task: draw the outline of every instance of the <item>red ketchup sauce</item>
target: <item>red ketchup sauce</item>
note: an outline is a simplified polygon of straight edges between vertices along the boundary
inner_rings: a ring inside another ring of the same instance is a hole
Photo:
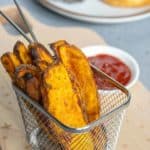
[[[100,55],[93,56],[88,58],[90,62],[91,63],[96,66],[101,70],[106,73],[106,74],[110,76],[121,83],[121,84],[126,85],[128,84],[131,78],[131,72],[128,66],[122,62],[122,61],[115,57],[107,54],[98,54]],[[102,79],[101,80],[95,72],[94,75],[97,85],[99,89],[109,89],[113,88],[113,86],[109,84],[106,80]]]

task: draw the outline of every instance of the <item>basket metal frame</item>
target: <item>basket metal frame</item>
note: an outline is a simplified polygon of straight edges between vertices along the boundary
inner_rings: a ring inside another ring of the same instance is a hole
[[[91,64],[90,64],[92,69],[98,73],[99,74],[101,78],[105,78],[109,79],[109,82],[120,90],[124,93],[126,94],[127,98],[126,102],[125,102],[119,106],[112,110],[110,112],[103,115],[97,120],[83,127],[79,128],[74,128],[67,126],[61,122],[52,115],[49,113],[42,107],[37,103],[21,90],[14,84],[12,84],[14,90],[15,90],[17,97],[20,96],[24,98],[24,100],[28,102],[33,105],[36,109],[42,113],[49,119],[58,125],[59,127],[68,132],[75,133],[81,133],[86,132],[92,129],[104,121],[105,119],[110,117],[114,115],[118,112],[125,109],[129,104],[131,99],[131,95],[129,91],[122,85],[120,83],[113,79],[109,76],[100,70],[95,66]]]

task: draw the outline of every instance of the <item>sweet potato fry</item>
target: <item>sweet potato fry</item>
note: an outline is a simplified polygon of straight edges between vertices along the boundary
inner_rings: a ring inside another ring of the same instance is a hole
[[[31,65],[20,65],[16,70],[15,74],[16,76],[16,82],[17,86],[18,86],[24,90],[31,98],[39,102],[41,99],[40,82],[40,78],[39,73],[36,67]]]
[[[34,62],[35,61],[40,60],[45,61],[46,61],[46,62],[51,64],[53,61],[53,59],[50,53],[49,52],[42,44],[38,43],[32,43],[34,44],[30,44],[29,47],[30,54]]]
[[[50,47],[52,48],[52,51],[53,49],[56,53],[58,48],[59,47],[62,45],[66,45],[64,44],[68,45],[68,43],[64,40],[60,40],[51,44],[50,43]]]
[[[59,56],[58,58],[57,50],[59,46],[67,44],[65,45],[69,44],[64,40],[61,40],[57,41],[53,43],[49,44],[51,48],[51,51],[52,49],[55,55],[55,59],[59,61]]]
[[[58,47],[57,48],[57,52],[60,59],[64,65],[67,70],[70,77],[72,81],[74,89],[76,89],[77,93],[78,93],[80,98],[81,98],[81,106],[83,110],[84,111],[86,112],[88,119],[89,122],[91,122],[99,118],[100,114],[100,107],[99,98],[98,96],[96,84],[93,77],[93,73],[91,69],[87,59],[83,53],[82,54],[81,50],[74,46],[70,46],[70,45],[65,44]]]
[[[33,63],[37,66],[38,69],[39,67],[39,70],[43,71],[47,69],[50,65],[49,63],[43,60],[38,60]]]
[[[76,133],[76,136],[72,137],[71,144],[70,142],[70,147],[67,149],[72,150],[84,150],[82,149],[89,150],[95,150],[95,149],[94,145],[93,140],[90,133],[84,133],[77,135]]]
[[[14,74],[15,72],[15,68],[19,66],[21,64],[20,60],[15,56],[17,55],[12,54],[14,53],[8,52],[4,54],[1,56],[1,61],[4,67],[12,79],[13,80],[15,80]]]
[[[15,72],[16,78],[21,78],[24,77],[27,81],[28,79],[28,75],[27,77],[24,75],[29,74],[27,73],[34,75],[32,76],[36,76],[37,75],[38,77],[38,70],[35,66],[27,64],[22,64],[16,68]]]
[[[31,64],[32,63],[31,58],[29,54],[29,51],[21,41],[17,41],[15,45],[13,50],[14,54],[18,57],[22,64]]]
[[[64,66],[60,63],[59,64],[52,65],[54,66],[48,68],[44,73],[43,78],[42,77],[44,87],[43,88],[43,100],[44,106],[46,110],[60,121],[66,125],[70,126],[71,127],[81,127],[86,125],[88,123],[84,120],[84,116],[81,109],[80,104],[80,100],[79,100],[77,95],[72,86],[72,83]],[[56,126],[55,125],[51,126],[52,125],[50,122],[51,129],[55,135],[59,135],[59,137],[57,137],[58,141],[68,150],[82,150],[85,146],[87,150],[94,150],[94,147],[92,139],[90,134],[86,133],[83,135],[78,135],[74,136],[66,135],[66,134],[63,130]],[[80,143],[80,140],[83,140],[84,138],[86,142],[85,142],[83,148],[82,146],[77,148],[76,146]],[[64,138],[69,138],[69,141],[65,141]]]
[[[66,149],[69,150],[84,150],[82,149],[89,150],[94,150],[94,146],[93,141],[90,134],[88,133],[84,133],[80,134],[77,134],[71,138],[70,143],[71,144],[66,145]]]
[[[91,134],[95,148],[97,150],[105,150],[106,148],[107,141],[108,139],[107,140],[106,130],[104,126],[102,125],[96,127],[91,131],[90,135]],[[101,146],[100,144],[101,142]]]
[[[46,110],[54,116],[60,121],[66,125],[73,127],[81,127],[85,125],[86,125],[86,123],[83,117],[82,111],[80,107],[80,103],[78,98],[75,93],[71,82],[67,72],[63,65],[60,62],[59,64],[53,65],[53,66],[48,68],[45,72],[42,79],[46,89],[47,93],[45,96],[45,94],[43,95],[44,101],[44,106]]]
[[[39,78],[33,77],[29,79],[26,81],[26,94],[27,92],[29,96],[33,99],[39,102],[41,99],[40,87],[40,83],[38,79]]]

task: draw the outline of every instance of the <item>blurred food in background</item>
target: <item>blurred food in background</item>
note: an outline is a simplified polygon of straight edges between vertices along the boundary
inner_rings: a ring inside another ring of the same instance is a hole
[[[150,0],[104,0],[105,3],[106,1],[106,3],[114,6],[123,7],[139,7],[146,6],[150,6]]]

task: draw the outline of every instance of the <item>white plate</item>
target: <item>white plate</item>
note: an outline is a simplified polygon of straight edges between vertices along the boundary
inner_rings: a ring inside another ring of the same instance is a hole
[[[82,50],[85,54],[87,57],[92,56],[94,56],[98,54],[109,54],[118,58],[123,62],[130,68],[132,76],[131,75],[131,80],[129,82],[126,86],[127,89],[128,87],[128,89],[135,85],[136,82],[138,81],[140,72],[139,66],[136,60],[128,53],[120,49],[113,47],[109,46],[95,45],[93,46],[88,46],[84,48],[82,48]]]
[[[141,19],[143,19],[150,16],[150,7],[136,8],[122,8],[112,7],[108,5],[107,5],[100,0],[84,0],[83,2],[69,3],[63,2],[63,0],[36,0],[39,2],[43,5],[51,10],[68,17],[79,20],[91,22],[96,23],[117,23],[133,21]]]

